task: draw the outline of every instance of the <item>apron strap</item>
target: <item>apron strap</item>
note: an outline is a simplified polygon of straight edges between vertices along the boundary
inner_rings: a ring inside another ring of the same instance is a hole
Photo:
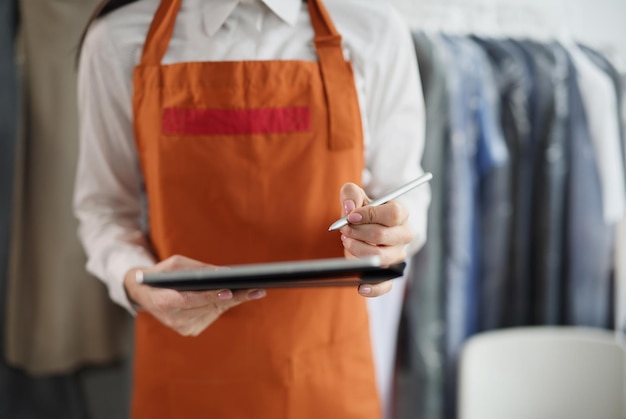
[[[182,0],[161,0],[160,4],[153,19],[143,47],[143,50],[140,62],[140,66],[151,65],[160,65],[166,52],[175,27],[176,19]]]
[[[344,60],[341,35],[337,31],[327,11],[320,0],[307,0],[311,22],[315,33],[314,41],[320,65],[328,111],[329,129],[328,135],[330,148],[336,150],[350,148],[355,140],[348,134],[354,131],[350,128],[354,122],[355,112],[351,107],[339,106],[346,94],[354,94],[354,79],[350,65]],[[162,0],[155,14],[145,41],[141,58],[140,65],[160,65],[166,52],[175,27],[176,19],[182,0]]]
[[[346,95],[354,95],[355,90],[353,73],[349,64],[344,59],[342,44],[342,38],[336,29],[326,9],[320,0],[308,0],[309,13],[312,25],[315,32],[315,43],[322,76],[328,113],[329,129],[328,136],[330,149],[338,150],[350,148],[357,139],[351,137],[353,123],[355,116],[360,123],[361,119],[358,110],[358,98],[354,97],[356,110],[352,107],[339,106],[340,102],[344,104]]]

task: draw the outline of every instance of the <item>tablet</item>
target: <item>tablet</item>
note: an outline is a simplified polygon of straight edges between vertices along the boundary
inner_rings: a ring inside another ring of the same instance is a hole
[[[381,266],[380,258],[376,256],[357,259],[334,258],[297,261],[234,265],[217,268],[160,272],[144,272],[138,276],[138,281],[144,284],[156,287],[169,288],[179,290],[209,290],[232,289],[269,288],[315,287],[331,287],[364,284],[371,284],[403,276],[405,262],[385,267]]]

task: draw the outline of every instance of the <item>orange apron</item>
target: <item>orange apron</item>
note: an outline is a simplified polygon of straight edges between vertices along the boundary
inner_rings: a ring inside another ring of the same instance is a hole
[[[327,231],[328,225],[342,214],[337,199],[342,183],[361,179],[363,166],[363,144],[360,115],[351,66],[343,58],[341,39],[320,0],[308,0],[319,62],[291,61],[200,62],[160,65],[171,37],[181,0],[163,0],[150,27],[141,61],[134,74],[134,111],[136,140],[148,198],[151,243],[159,260],[178,254],[219,265],[343,256],[343,250],[338,236]],[[198,337],[181,337],[144,312],[137,314],[134,385],[132,409],[134,419],[353,418],[380,418],[380,405],[376,390],[365,300],[351,288],[268,290],[268,297],[230,309]]]

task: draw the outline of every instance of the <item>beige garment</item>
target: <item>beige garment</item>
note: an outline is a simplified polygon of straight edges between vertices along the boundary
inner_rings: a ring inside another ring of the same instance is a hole
[[[86,273],[84,253],[77,239],[77,222],[73,216],[71,205],[78,149],[75,54],[80,35],[98,0],[20,0],[24,96],[24,125],[17,178],[16,206],[8,288],[6,349],[8,362],[35,374],[64,373],[84,365],[109,361],[123,356],[128,348],[126,329],[130,316],[111,302],[102,283]]]

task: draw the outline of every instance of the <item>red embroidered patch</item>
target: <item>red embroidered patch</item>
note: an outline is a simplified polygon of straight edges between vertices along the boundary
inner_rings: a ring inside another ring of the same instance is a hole
[[[310,107],[284,107],[282,108],[238,109],[199,109],[167,108],[163,110],[162,129],[165,134],[200,135],[241,135],[302,132],[310,131]]]

